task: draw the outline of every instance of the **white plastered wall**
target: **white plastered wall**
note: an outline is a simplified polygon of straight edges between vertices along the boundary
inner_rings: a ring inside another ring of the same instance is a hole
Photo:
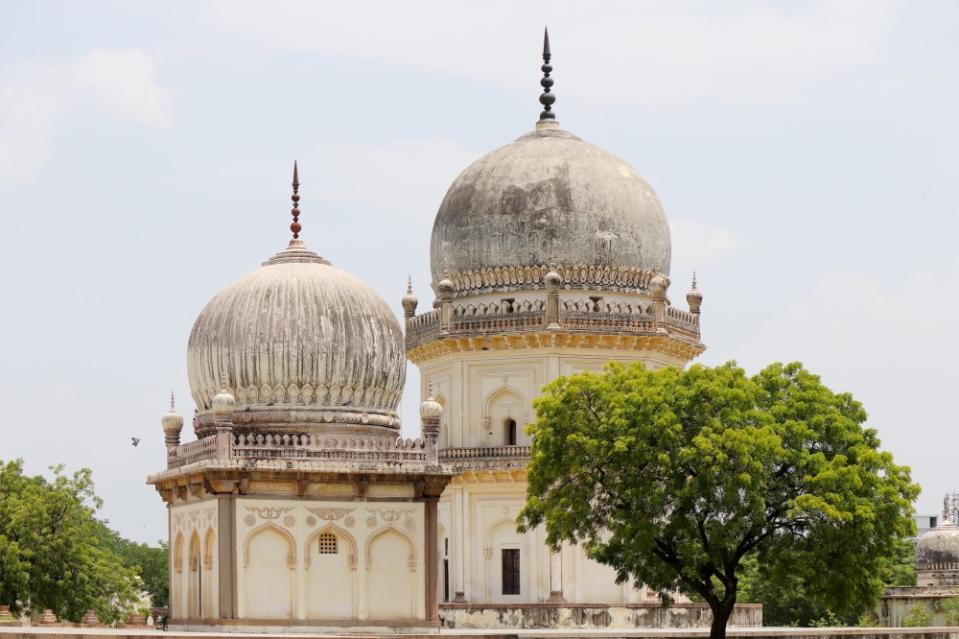
[[[238,612],[241,619],[301,620],[361,620],[380,621],[425,619],[424,507],[422,503],[398,501],[287,500],[283,499],[239,498],[236,507]],[[320,553],[320,536],[331,533],[336,540],[336,555]]]
[[[519,445],[531,443],[523,428],[536,418],[531,404],[548,382],[560,376],[591,370],[599,371],[611,359],[623,362],[641,361],[653,368],[683,365],[687,362],[655,352],[573,348],[545,348],[510,351],[495,350],[458,353],[421,363],[421,394],[425,398],[431,383],[434,397],[443,397],[444,410],[439,441],[449,448],[502,446],[505,419],[516,419]],[[551,559],[542,529],[520,534],[515,532],[515,517],[526,501],[526,482],[513,473],[494,471],[458,478],[445,489],[439,507],[439,523],[445,531],[438,541],[441,549],[449,539],[450,600],[458,590],[472,603],[514,602],[518,603],[545,602],[558,584],[551,584]],[[571,603],[633,603],[646,599],[645,589],[637,590],[628,584],[616,585],[614,571],[587,558],[580,547],[563,547],[559,571],[553,570],[553,580],[560,579],[564,599]],[[521,595],[502,595],[501,552],[505,548],[520,549]],[[442,589],[443,573],[437,581]],[[442,553],[438,564],[442,571]]]

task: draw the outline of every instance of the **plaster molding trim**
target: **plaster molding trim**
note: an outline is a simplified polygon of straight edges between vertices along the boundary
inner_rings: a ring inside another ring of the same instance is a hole
[[[669,335],[621,335],[602,333],[559,331],[544,331],[534,333],[487,335],[464,337],[442,337],[411,348],[406,352],[410,361],[418,365],[430,360],[457,353],[484,351],[510,351],[545,348],[583,348],[619,351],[648,351],[687,361],[691,360],[704,352],[706,347],[702,343]]]

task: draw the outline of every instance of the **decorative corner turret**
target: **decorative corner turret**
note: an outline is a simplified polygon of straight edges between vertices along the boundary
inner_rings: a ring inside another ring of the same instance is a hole
[[[444,334],[448,333],[451,321],[452,297],[454,290],[454,284],[449,278],[448,272],[444,272],[444,276],[437,284],[437,299],[439,303],[440,321],[440,332]]]
[[[559,290],[562,283],[562,278],[555,270],[551,269],[544,278],[544,282],[547,290],[546,317],[546,328],[549,330],[556,330],[560,329],[559,316]]]
[[[439,437],[440,423],[443,411],[442,405],[433,398],[432,385],[430,383],[429,388],[428,398],[420,404],[420,409],[421,427],[422,435],[427,444],[431,463],[438,464],[438,441]]]
[[[691,288],[686,297],[689,309],[689,312],[695,315],[700,315],[703,296],[701,292],[697,288],[696,274],[694,270],[692,277]]]
[[[170,408],[168,412],[162,416],[161,422],[165,437],[165,442],[168,453],[179,445],[180,441],[180,436],[184,423],[184,417],[176,411],[174,394],[171,390],[170,397]]]
[[[408,276],[408,282],[406,292],[402,299],[401,303],[404,310],[404,316],[407,320],[415,316],[416,309],[419,301],[413,293],[411,276]]]
[[[653,303],[656,328],[657,332],[666,332],[666,294],[669,284],[668,280],[661,274],[656,274],[649,280],[649,288]]]

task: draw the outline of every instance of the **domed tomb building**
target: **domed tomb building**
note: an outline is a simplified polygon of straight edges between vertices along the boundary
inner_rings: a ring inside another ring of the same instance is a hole
[[[187,345],[189,384],[198,410],[193,422],[196,440],[181,444],[182,418],[172,407],[162,420],[167,446],[167,469],[148,478],[168,504],[171,563],[171,625],[180,628],[296,628],[437,629],[437,502],[451,475],[438,466],[436,435],[441,407],[434,401],[423,402],[423,439],[400,439],[397,406],[404,386],[406,365],[400,324],[384,300],[367,285],[306,248],[300,238],[298,179],[294,168],[292,238],[288,247],[218,293],[197,318]]]
[[[929,625],[940,626],[949,624],[942,605],[948,601],[959,599],[959,528],[950,517],[949,495],[946,495],[940,523],[922,535],[917,541],[915,552],[916,586],[900,586],[887,588],[880,599],[879,618],[883,626],[903,626],[905,620],[916,607],[931,612],[932,620]]]
[[[705,350],[700,338],[701,295],[693,281],[685,309],[673,305],[670,296],[670,232],[664,208],[650,184],[624,160],[562,128],[554,117],[549,42],[544,49],[542,112],[534,129],[475,161],[456,178],[440,204],[433,227],[430,258],[435,299],[430,310],[416,315],[417,300],[409,289],[404,299],[407,357],[420,368],[422,398],[430,390],[443,409],[439,434],[440,458],[458,472],[441,497],[439,512],[442,555],[439,598],[446,603],[443,614],[463,625],[480,610],[549,602],[629,607],[655,598],[655,594],[616,583],[614,571],[587,558],[580,547],[565,547],[556,555],[546,550],[544,530],[517,533],[515,519],[527,497],[525,471],[531,443],[524,427],[534,419],[532,402],[544,385],[560,376],[600,369],[609,361],[642,362],[651,367],[683,366]]]

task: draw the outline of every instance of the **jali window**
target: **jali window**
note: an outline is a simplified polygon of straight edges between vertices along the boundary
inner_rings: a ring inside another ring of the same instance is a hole
[[[335,535],[331,533],[323,533],[318,537],[319,554],[337,554],[338,550],[337,539]]]

